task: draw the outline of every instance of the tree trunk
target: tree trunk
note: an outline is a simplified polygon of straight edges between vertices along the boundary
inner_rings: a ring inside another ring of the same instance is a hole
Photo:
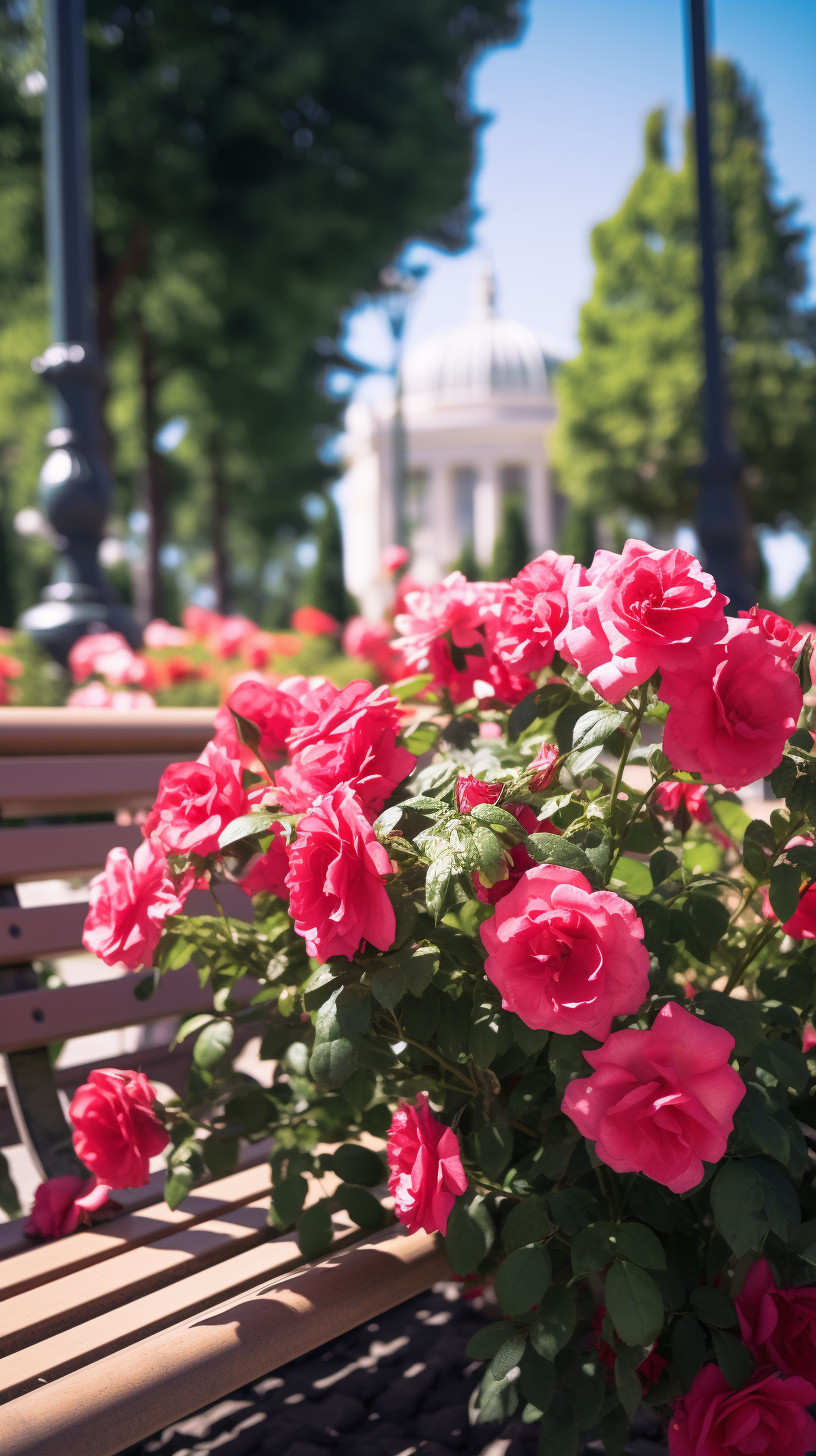
[[[229,565],[226,542],[227,502],[221,437],[216,433],[210,437],[210,455],[212,490],[211,522],[213,565],[213,584],[216,610],[223,615],[228,611],[230,602]]]
[[[160,555],[165,533],[165,494],[161,461],[153,443],[157,427],[157,420],[155,403],[156,383],[155,371],[150,342],[141,320],[137,317],[136,328],[139,343],[140,377],[145,462],[144,485],[144,507],[148,517],[143,611],[148,621],[162,614],[161,566]]]

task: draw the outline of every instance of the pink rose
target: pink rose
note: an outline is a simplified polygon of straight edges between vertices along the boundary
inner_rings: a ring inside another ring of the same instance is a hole
[[[294,630],[306,636],[318,636],[323,635],[330,636],[339,635],[342,626],[334,617],[318,608],[310,605],[304,605],[293,612],[291,619],[291,625]]]
[[[528,1026],[569,1035],[581,1030],[600,1040],[609,1035],[613,1016],[636,1012],[648,993],[649,955],[642,943],[644,930],[632,905],[608,890],[593,891],[585,877],[573,869],[539,863],[522,875],[519,881],[499,903],[494,917],[480,926],[481,937],[488,954],[484,972],[501,993],[503,1008],[517,1013]]]
[[[779,659],[769,642],[745,620],[729,619],[721,640],[700,650],[694,665],[664,671],[659,697],[671,706],[664,729],[663,750],[676,769],[699,773],[706,783],[722,783],[727,788],[740,788],[770,774],[780,761],[786,740],[795,730],[802,705],[802,688],[795,673]]]
[[[397,659],[391,644],[393,630],[389,622],[373,621],[358,616],[350,618],[344,629],[341,641],[342,652],[348,656],[358,657],[372,664],[379,676],[387,680],[391,680],[398,676]]]
[[[117,846],[108,853],[104,870],[91,880],[89,896],[89,909],[84,924],[82,942],[86,949],[108,965],[121,964],[132,970],[150,966],[167,916],[181,913],[191,882],[176,885],[170,875],[163,847],[155,840],[146,840],[136,848],[132,864],[125,847]]]
[[[430,1112],[427,1093],[419,1092],[414,1106],[404,1102],[399,1105],[393,1116],[387,1142],[387,1157],[390,1169],[389,1189],[394,1198],[397,1218],[413,1233],[423,1230],[428,1233],[439,1232],[445,1234],[449,1217],[457,1195],[463,1194],[468,1186],[461,1160],[458,1140],[454,1132],[436,1119]]]
[[[386,849],[377,839],[356,793],[343,783],[329,793],[299,822],[296,840],[290,851],[290,869],[285,881],[291,894],[290,909],[296,932],[304,938],[308,954],[324,960],[333,955],[344,955],[351,960],[363,940],[383,951],[391,947],[396,931],[395,915],[383,881],[393,871]]]
[[[443,582],[406,592],[404,610],[395,617],[395,627],[399,635],[393,644],[406,673],[432,673],[435,688],[447,688],[456,702],[471,696],[473,679],[484,656],[485,643],[479,590],[459,572],[453,572]],[[465,661],[469,648],[472,655]]]
[[[745,1084],[729,1063],[735,1041],[729,1033],[704,1021],[672,1002],[663,1007],[650,1030],[627,1029],[612,1034],[601,1048],[583,1053],[595,1071],[591,1077],[572,1081],[567,1088],[561,1107],[585,1137],[596,1142],[597,1156],[618,1173],[641,1172],[679,1194],[698,1185],[704,1174],[703,1161],[717,1162],[724,1156],[735,1110],[745,1094]]]
[[[755,605],[748,612],[740,611],[738,617],[746,620],[751,628],[758,631],[772,646],[780,660],[791,667],[807,639],[808,633],[801,628],[794,627],[790,622],[773,612]]]
[[[530,789],[535,793],[543,792],[555,778],[556,772],[556,765],[559,758],[559,748],[554,745],[543,743],[530,766],[529,773]]]
[[[460,774],[457,780],[455,792],[457,810],[462,814],[469,814],[476,805],[484,803],[495,804],[499,798],[502,792],[504,785],[498,782],[488,781],[466,774]]]
[[[272,827],[273,840],[267,850],[253,861],[249,869],[242,877],[240,881],[241,888],[250,896],[260,893],[270,893],[282,899],[289,899],[289,891],[286,884],[286,876],[289,870],[289,855],[282,826],[276,822]]]
[[[209,635],[209,646],[214,655],[223,660],[227,660],[239,654],[246,643],[256,635],[258,630],[256,624],[246,617],[238,616],[225,616],[212,625]]]
[[[106,1184],[98,1183],[95,1176],[86,1179],[78,1176],[66,1175],[48,1179],[37,1187],[31,1212],[24,1227],[26,1236],[47,1239],[62,1237],[74,1231],[80,1221],[90,1223],[89,1214],[101,1208],[108,1200],[110,1189]]]
[[[782,925],[783,932],[795,940],[816,939],[816,885],[810,885],[801,897],[798,906],[790,920]],[[762,888],[762,913],[769,919],[776,918],[771,906],[767,887]]]
[[[816,1372],[816,1288],[779,1288],[766,1258],[761,1257],[749,1268],[741,1291],[735,1301],[742,1339],[758,1362],[769,1366],[785,1375],[812,1377]]]
[[[568,662],[574,663],[607,702],[618,702],[634,687],[648,680],[657,669],[674,665],[696,671],[698,635],[715,636],[727,598],[717,591],[715,581],[692,555],[678,549],[661,551],[635,539],[628,540],[621,555],[603,550],[597,552],[588,571],[576,563],[566,580],[570,619],[555,645]]]
[[[288,739],[290,765],[275,771],[275,782],[281,805],[292,813],[306,809],[319,797],[341,784],[350,784],[366,808],[377,814],[393,790],[414,768],[417,758],[396,742],[401,724],[401,706],[385,686],[372,690],[368,681],[356,681],[339,690],[328,684],[305,700],[299,725],[294,728]]]
[[[535,674],[552,662],[556,638],[567,624],[567,603],[565,580],[574,563],[574,557],[558,555],[555,551],[547,551],[527,565],[512,581],[502,603],[495,645],[498,656],[519,674]]]
[[[400,570],[407,565],[410,558],[410,553],[404,545],[392,545],[383,549],[381,558],[384,571],[390,575]]]
[[[132,680],[121,675],[122,671],[130,665],[136,654],[120,632],[108,632],[83,636],[74,643],[68,655],[68,663],[74,682],[82,683],[93,673],[108,677],[117,682]]]
[[[805,1025],[803,1035],[802,1050],[805,1055],[816,1046],[816,1029],[811,1021],[807,1021]]]
[[[100,681],[94,680],[79,688],[73,690],[66,699],[66,708],[113,709],[113,695],[107,687]]]
[[[154,1110],[155,1092],[144,1073],[98,1068],[90,1073],[88,1082],[78,1088],[69,1106],[69,1117],[74,1129],[73,1144],[78,1157],[100,1180],[111,1188],[142,1187],[148,1182],[149,1158],[162,1152],[169,1140],[166,1128]]]
[[[704,824],[712,822],[712,814],[705,797],[705,786],[682,782],[671,782],[658,785],[651,800],[657,812],[675,818],[685,808],[690,818]]]
[[[260,732],[259,755],[264,762],[270,762],[284,755],[288,736],[300,721],[303,703],[313,689],[309,679],[300,676],[282,680],[275,686],[252,679],[242,681],[231,693],[215,718],[215,743],[233,758],[238,758],[241,745],[230,709],[254,724]]]
[[[677,1402],[669,1426],[668,1435],[670,1456],[804,1456],[816,1446],[816,1424],[805,1408],[816,1400],[816,1388],[808,1381],[799,1377],[784,1378],[776,1371],[762,1366],[739,1390],[733,1390],[716,1364],[706,1364],[696,1377],[689,1392]]]
[[[198,761],[171,764],[162,775],[156,800],[143,827],[144,837],[158,840],[168,854],[207,856],[218,851],[219,836],[227,825],[246,811],[249,802],[242,784],[242,764],[211,742],[202,753]]]
[[[194,640],[192,634],[184,628],[176,627],[170,624],[165,619],[157,618],[148,623],[144,630],[143,637],[144,646],[156,650],[171,648],[178,648],[190,646]]]

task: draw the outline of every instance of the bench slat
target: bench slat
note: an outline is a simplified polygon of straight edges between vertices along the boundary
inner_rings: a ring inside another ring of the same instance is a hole
[[[127,754],[149,751],[181,757],[197,757],[212,735],[216,708],[195,708],[144,710],[123,713],[93,709],[34,708],[0,708],[0,756],[23,756],[55,754]]]
[[[205,1312],[108,1356],[92,1366],[32,1390],[0,1410],[0,1448],[9,1456],[114,1456],[123,1449],[317,1347],[372,1319],[451,1274],[436,1236],[391,1228],[291,1274],[264,1282]],[[203,1280],[229,1268],[229,1263],[196,1278]],[[240,1257],[257,1258],[259,1249]]]
[[[270,1170],[265,1158],[260,1162],[195,1189],[180,1208],[171,1210],[165,1202],[156,1202],[136,1212],[124,1213],[110,1222],[78,1230],[68,1238],[43,1241],[26,1240],[25,1245],[14,1257],[0,1260],[0,1299],[5,1300],[106,1261],[190,1227],[253,1202],[271,1190]],[[262,1151],[268,1151],[269,1143],[265,1140]],[[257,1146],[247,1150],[255,1154]]]
[[[144,838],[138,825],[119,826],[112,822],[60,824],[18,828],[0,828],[0,883],[22,883],[44,879],[89,876],[102,868],[110,850],[117,846],[124,846],[132,854]]]
[[[142,753],[123,755],[36,757],[22,757],[0,760],[0,809],[8,818],[23,818],[109,812],[121,808],[133,809],[148,808],[152,805],[160,777],[169,764],[196,757],[194,753]]]
[[[0,907],[0,966],[65,954],[81,949],[83,928],[88,909],[87,901],[66,904],[28,907]],[[251,900],[237,885],[226,883],[218,886],[219,900],[228,916],[250,922],[254,917]],[[208,915],[216,913],[212,897],[206,890],[192,890],[185,903],[185,913],[192,915]],[[74,1029],[70,1033],[54,1032],[28,1040],[27,1045],[37,1045],[47,1040],[60,1039],[65,1035],[80,1035],[82,1031]],[[9,1050],[4,1033],[0,1030],[0,1049]],[[60,995],[62,991],[56,990],[42,995]],[[131,1024],[126,1020],[113,1025]]]

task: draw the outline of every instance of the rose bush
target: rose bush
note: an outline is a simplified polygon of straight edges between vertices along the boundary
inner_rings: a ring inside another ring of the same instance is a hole
[[[457,573],[431,588],[401,580],[391,687],[244,683],[230,699],[201,763],[168,770],[131,873],[117,857],[95,887],[88,939],[108,957],[152,967],[140,995],[191,959],[213,986],[213,1010],[188,1019],[178,1035],[196,1039],[184,1098],[160,1110],[129,1073],[98,1072],[73,1105],[76,1150],[102,1183],[144,1179],[148,1158],[168,1136],[166,1200],[175,1207],[206,1171],[219,1176],[235,1165],[241,1138],[274,1137],[269,1221],[313,1257],[331,1248],[331,1211],[342,1207],[362,1229],[387,1218],[377,1187],[409,1230],[438,1231],[455,1274],[493,1283],[503,1317],[474,1337],[470,1357],[486,1361],[479,1419],[544,1418],[546,1451],[571,1456],[598,1426],[608,1456],[623,1453],[629,1419],[642,1399],[663,1416],[674,1456],[802,1455],[812,1442],[816,1220],[813,1015],[816,1010],[816,782],[808,634],[763,611],[728,619],[714,582],[692,557],[630,541],[620,554],[600,552],[589,570],[549,552],[508,583],[469,583]],[[175,908],[187,883],[238,880],[254,896],[254,924]],[[230,1053],[236,1027],[260,1021],[266,1085],[233,1070]],[[309,1177],[334,1176],[307,1201]],[[43,1233],[68,1227],[58,1212]]]

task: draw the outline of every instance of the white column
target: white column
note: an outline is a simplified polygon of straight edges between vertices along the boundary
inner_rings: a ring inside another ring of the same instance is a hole
[[[474,550],[477,562],[481,565],[489,565],[492,559],[495,541],[500,526],[500,494],[496,466],[483,466],[474,490]]]

